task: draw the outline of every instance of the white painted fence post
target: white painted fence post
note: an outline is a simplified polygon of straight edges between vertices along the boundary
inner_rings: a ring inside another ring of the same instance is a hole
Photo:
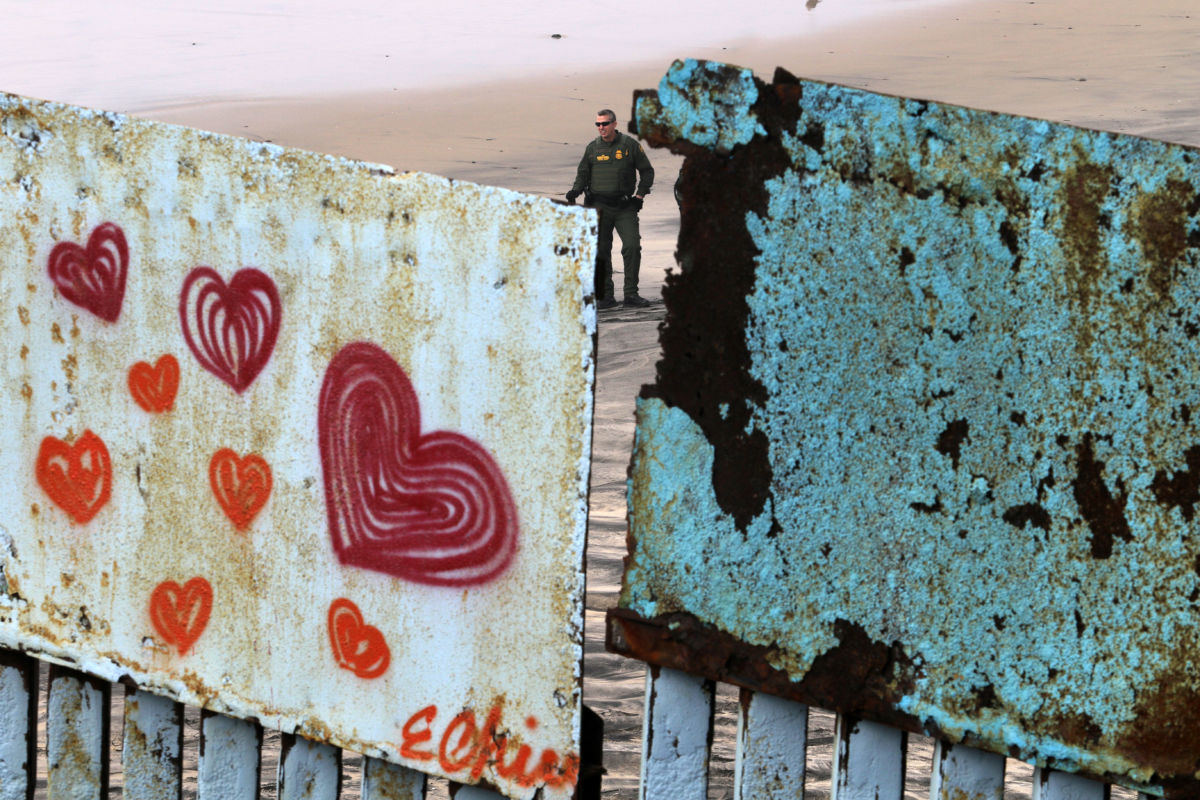
[[[734,800],[804,800],[808,707],[799,703],[743,689],[740,695],[734,786]]]
[[[712,736],[714,687],[713,682],[675,670],[650,666],[647,670],[645,703],[643,721],[643,743],[640,798],[644,800],[706,800],[709,751]]]
[[[901,730],[877,723],[865,721],[839,714],[836,723],[834,763],[833,800],[903,800],[907,735]]]
[[[204,710],[201,717],[201,750],[198,767],[198,800],[256,800],[259,794],[262,732],[261,726]]]
[[[277,781],[277,800],[337,800],[340,791],[341,771],[341,749],[292,734],[282,734]]]
[[[126,687],[125,699],[122,765],[124,774],[123,797],[127,800],[175,800],[179,799],[182,776],[183,724],[183,706],[175,701],[131,687]]]
[[[107,797],[108,779],[110,684],[67,668],[52,666],[50,670],[47,709],[47,795],[50,800],[100,800]]]
[[[363,765],[362,790],[362,800],[424,800],[426,796],[427,777],[422,773],[381,759],[364,756]]]
[[[11,651],[0,649],[0,800],[24,800],[31,797],[36,778],[38,666],[35,660]]]
[[[1079,775],[1039,767],[1034,770],[1032,800],[1108,800],[1111,786]]]
[[[965,745],[954,745],[938,740],[935,746],[930,794],[931,800],[1002,800],[1004,791],[1005,757],[999,754],[985,752]]]

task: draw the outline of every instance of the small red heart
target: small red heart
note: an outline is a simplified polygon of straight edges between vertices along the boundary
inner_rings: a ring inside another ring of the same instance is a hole
[[[369,342],[348,344],[337,353],[326,371],[319,402],[318,425],[328,518],[333,547],[341,563],[382,572],[422,584],[448,586],[480,585],[494,579],[507,569],[516,552],[518,528],[516,508],[503,473],[485,448],[461,434],[443,431],[420,434],[419,402],[405,372],[383,349]]]
[[[223,448],[214,454],[210,462],[210,481],[213,492],[219,504],[238,530],[245,530],[266,503],[272,488],[272,471],[266,461],[258,454],[248,454],[242,459],[231,448]]]
[[[180,296],[179,313],[186,342],[201,365],[240,393],[252,383],[269,360],[277,340],[281,317],[281,301],[274,281],[262,271],[252,268],[244,268],[235,273],[228,286],[214,269],[199,265],[185,279]]]
[[[168,580],[158,585],[153,591],[150,598],[149,611],[152,624],[167,643],[175,646],[182,657],[201,636],[210,618],[213,602],[213,589],[205,578],[197,576],[190,579],[181,587],[178,583]]]
[[[61,508],[79,524],[84,524],[92,519],[110,498],[112,483],[112,467],[108,451],[103,441],[90,430],[86,430],[73,445],[51,436],[43,438],[35,466],[38,483],[54,503]]]
[[[107,222],[95,228],[89,237],[86,249],[73,242],[61,242],[55,245],[50,254],[48,265],[49,276],[64,298],[109,322],[115,322],[119,316],[125,292],[129,257],[127,243],[122,229],[113,223]]]
[[[331,645],[335,659],[340,666],[365,679],[378,677],[386,671],[390,663],[390,650],[381,632],[376,628],[366,624],[359,608],[351,601],[345,598],[338,598],[331,604],[328,614],[328,627]]]
[[[171,410],[177,393],[180,377],[179,363],[171,353],[161,355],[153,367],[146,361],[138,361],[130,369],[128,375],[128,387],[135,402],[146,411],[152,413],[159,413]]]

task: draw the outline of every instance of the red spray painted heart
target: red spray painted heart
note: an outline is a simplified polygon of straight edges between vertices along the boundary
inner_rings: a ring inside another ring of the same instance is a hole
[[[206,266],[197,266],[185,279],[180,297],[179,314],[186,342],[201,365],[240,393],[252,383],[269,360],[277,339],[281,320],[281,302],[274,281],[262,271],[252,268],[240,269],[227,285],[216,271]]]
[[[419,402],[407,375],[388,353],[372,343],[360,342],[345,346],[334,358],[326,372],[320,396],[318,425],[328,518],[333,547],[341,563],[382,572],[418,583],[443,586],[479,585],[495,579],[509,566],[516,552],[518,523],[515,505],[504,476],[488,451],[476,442],[459,434],[439,430],[421,435]]]
[[[60,242],[52,249],[48,264],[49,277],[64,298],[109,322],[115,322],[119,316],[125,292],[129,257],[127,242],[121,228],[109,221],[95,228],[89,237],[86,248],[72,242]]]

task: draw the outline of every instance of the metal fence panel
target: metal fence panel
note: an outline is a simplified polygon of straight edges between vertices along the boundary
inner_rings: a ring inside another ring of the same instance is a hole
[[[4,297],[0,464],[11,478],[0,493],[0,643],[113,680],[124,680],[175,699],[468,783],[483,779],[517,796],[567,797],[577,776],[584,542],[593,380],[592,212],[494,189],[75,108],[0,95],[0,295]]]
[[[781,71],[769,85],[736,67],[688,60],[674,64],[656,91],[639,93],[634,104],[639,135],[687,155],[680,177],[682,273],[669,279],[657,382],[641,392],[631,477],[631,548],[619,609],[610,615],[610,646],[650,661],[1073,771],[1193,796],[1200,737],[1200,537],[1195,536],[1200,487],[1200,154],[1193,148],[796,79]]]

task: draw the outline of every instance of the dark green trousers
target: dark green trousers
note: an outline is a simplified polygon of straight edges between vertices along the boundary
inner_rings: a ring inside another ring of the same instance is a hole
[[[625,296],[637,295],[641,255],[640,232],[637,210],[630,206],[620,207],[597,201],[596,207],[599,216],[598,244],[595,271],[595,292],[598,300],[615,297],[611,255],[614,229],[621,239],[621,251],[624,267],[623,291]]]

